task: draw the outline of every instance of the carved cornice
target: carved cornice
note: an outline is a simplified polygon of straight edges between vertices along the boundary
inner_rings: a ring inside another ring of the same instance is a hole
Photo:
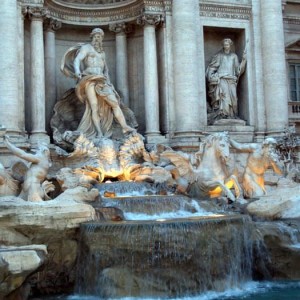
[[[220,18],[231,19],[235,19],[250,20],[251,18],[251,13],[252,9],[250,5],[240,6],[242,5],[232,5],[226,4],[226,5],[211,3],[200,3],[200,13],[201,17]]]
[[[134,22],[140,15],[144,13],[164,15],[167,9],[171,11],[171,6],[172,0],[96,0],[44,0],[45,4],[44,5],[48,7],[50,12],[50,16],[62,22],[67,24],[99,26],[122,22]]]
[[[164,17],[162,15],[150,14],[143,14],[137,18],[137,24],[142,26],[146,25],[150,25],[157,26],[164,22]]]
[[[118,34],[118,33],[122,33],[127,34],[133,31],[133,26],[131,24],[127,24],[124,22],[121,22],[119,23],[110,24],[109,26],[109,30]]]
[[[99,26],[124,21],[124,22],[133,21],[137,18],[144,7],[143,0],[125,1],[123,2],[128,5],[118,5],[109,7],[104,5],[100,6],[101,5],[91,7],[79,8],[59,5],[58,3],[53,0],[45,0],[45,3],[49,9],[50,13],[50,16],[65,23],[70,24],[74,24],[95,25]]]
[[[47,16],[49,14],[49,10],[47,8],[43,7],[30,6],[27,8],[27,12],[30,19],[36,19],[40,20]]]
[[[44,30],[49,31],[55,31],[61,28],[62,24],[61,22],[55,19],[51,18],[47,18],[44,22]]]
[[[81,25],[100,26],[123,22],[133,22],[139,18],[140,25],[144,22],[150,24],[147,20],[143,20],[142,14],[151,15],[159,15],[164,17],[166,12],[172,13],[172,0],[19,0],[23,5],[32,4],[31,6],[38,6],[43,5],[49,9],[49,17],[67,24]],[[235,4],[221,3],[216,0],[210,0],[206,2],[204,0],[200,0],[200,17],[230,19],[251,20],[252,8],[250,4]],[[298,24],[298,20],[285,18],[286,23]]]
[[[39,6],[42,7],[44,4],[44,0],[19,0],[17,1],[23,5]]]
[[[144,8],[143,10],[145,13],[164,14],[165,9],[164,5],[164,1],[160,0],[144,0]]]
[[[300,17],[294,16],[287,16],[283,18],[284,23],[290,25],[300,25]]]
[[[81,4],[94,5],[102,5],[114,3],[114,4],[117,3],[126,1],[128,0],[56,0],[57,2],[61,2],[62,4],[67,3],[76,4],[83,5]]]

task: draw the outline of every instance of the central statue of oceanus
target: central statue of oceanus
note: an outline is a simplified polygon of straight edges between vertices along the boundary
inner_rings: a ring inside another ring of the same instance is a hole
[[[66,76],[74,78],[78,80],[75,90],[77,96],[80,101],[85,104],[85,111],[77,130],[85,135],[89,138],[100,138],[104,136],[108,137],[111,135],[113,120],[115,118],[121,127],[124,134],[135,131],[135,129],[128,125],[125,117],[120,105],[120,97],[110,80],[105,54],[102,45],[104,34],[103,30],[99,28],[94,28],[90,35],[92,39],[91,43],[83,44],[79,44],[69,49],[65,54],[62,60],[61,66],[61,70]]]

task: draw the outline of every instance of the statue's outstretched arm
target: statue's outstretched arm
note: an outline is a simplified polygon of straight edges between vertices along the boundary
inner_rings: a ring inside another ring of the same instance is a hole
[[[9,141],[9,137],[5,135],[4,138],[4,142],[7,147],[12,153],[21,158],[29,162],[35,163],[39,163],[39,159],[36,156],[29,153],[27,153],[21,149],[20,149],[15,146]]]
[[[243,144],[237,142],[232,139],[230,139],[230,145],[234,148],[238,150],[250,152],[253,152],[255,149],[256,145],[253,143],[249,143],[251,144],[247,143]]]

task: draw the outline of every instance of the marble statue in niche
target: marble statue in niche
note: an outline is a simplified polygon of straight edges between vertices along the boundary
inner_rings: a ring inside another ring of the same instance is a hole
[[[209,114],[208,123],[213,124],[215,120],[224,119],[238,119],[238,110],[237,87],[240,76],[244,73],[246,64],[246,51],[244,51],[241,63],[240,63],[237,55],[232,50],[233,41],[226,37],[222,42],[222,49],[218,53],[214,55],[207,68],[206,72],[206,76],[208,83],[208,94],[210,99],[211,109],[212,110]]]

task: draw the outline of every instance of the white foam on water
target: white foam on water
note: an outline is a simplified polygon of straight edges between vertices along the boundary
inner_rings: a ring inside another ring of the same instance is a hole
[[[189,212],[182,210],[174,212],[163,212],[158,214],[150,215],[142,213],[124,213],[125,219],[128,220],[159,220],[157,221],[164,219],[176,219],[194,217],[208,216],[212,216],[216,215],[214,213],[206,212],[199,212],[195,213]]]
[[[297,244],[293,244],[289,247],[291,248],[300,249],[300,243],[295,243]]]
[[[146,188],[141,188],[140,190],[136,190],[125,192],[118,192],[116,193],[117,197],[128,197],[143,196],[147,195],[147,192],[152,192],[154,196],[156,192],[155,190],[150,190]],[[100,193],[102,197],[104,195],[105,191],[102,191]]]
[[[183,209],[173,212],[163,212],[152,215],[147,214],[143,213],[137,213],[125,212],[124,215],[126,220],[153,220],[170,219],[187,218],[191,217],[212,216],[217,216],[215,213],[207,211],[201,208],[198,202],[194,200],[192,200],[190,204],[193,206],[196,212],[191,212]]]

